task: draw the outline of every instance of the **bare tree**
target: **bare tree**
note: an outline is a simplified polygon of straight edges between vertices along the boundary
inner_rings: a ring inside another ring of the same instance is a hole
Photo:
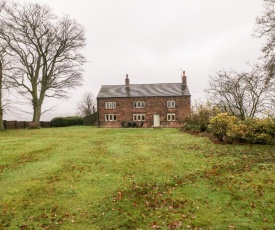
[[[209,87],[206,91],[210,100],[212,104],[217,106],[221,110],[240,117],[241,119],[252,118],[259,114],[264,113],[272,107],[272,101],[273,93],[272,88],[274,84],[274,79],[268,77],[266,73],[264,68],[256,66],[249,72],[243,72],[239,73],[233,70],[229,72],[225,71],[219,71],[214,75],[210,77],[209,82]]]
[[[3,119],[3,103],[2,99],[3,101],[2,97],[3,91],[2,93],[3,85],[3,65],[2,63],[3,61],[1,53],[1,49],[0,51],[0,130],[4,130]]]
[[[269,75],[270,73],[274,78],[275,64],[275,0],[264,0],[264,9],[263,14],[260,18],[259,16],[256,20],[257,21],[256,36],[259,37],[264,37],[267,39],[265,44],[262,49],[262,50],[265,54],[265,58],[266,66],[269,71]]]
[[[20,110],[17,106],[21,104],[22,106],[21,102],[17,100],[15,104],[14,98],[15,100],[16,98],[14,94],[16,92],[12,92],[12,89],[8,83],[7,77],[7,73],[11,72],[13,69],[11,65],[11,60],[8,56],[6,52],[7,48],[6,46],[0,43],[0,130],[4,130],[3,119],[4,114],[12,114],[13,116],[17,116],[20,114]],[[13,100],[10,99],[10,96],[12,96]]]
[[[79,49],[85,46],[84,28],[74,20],[67,17],[59,19],[54,15],[49,7],[36,4],[29,4],[23,5],[12,3],[5,6],[0,16],[0,40],[5,43],[8,48],[6,53],[14,60],[11,64],[13,68],[8,77],[10,84],[22,95],[30,98],[33,109],[33,122],[39,126],[40,117],[44,100],[48,97],[62,98],[67,96],[67,89],[73,88],[80,85],[82,81],[82,74],[83,70],[81,66],[85,63],[85,58],[79,53]]]
[[[258,37],[264,37],[267,39],[265,44],[262,49],[265,55],[260,60],[264,60],[264,64],[255,66],[248,72],[237,72],[233,70],[229,72],[223,71],[218,72],[213,76],[210,77],[209,84],[209,88],[206,90],[209,98],[213,104],[218,106],[222,110],[238,116],[242,119],[251,118],[255,117],[257,114],[268,113],[272,116],[272,110],[274,114],[275,96],[275,17],[275,0],[264,0],[264,11],[262,16],[257,18],[257,26],[255,35]]]
[[[4,130],[3,119],[3,97],[2,99],[3,91],[3,78],[4,80],[3,73],[3,62],[4,52],[4,48],[1,44],[0,42],[0,130]],[[4,8],[5,3],[6,2],[2,1],[0,3],[0,13],[1,13],[3,6]]]
[[[86,117],[96,112],[96,102],[92,93],[90,92],[86,92],[88,93],[85,93],[80,101],[78,102],[77,107],[78,113],[83,116]]]

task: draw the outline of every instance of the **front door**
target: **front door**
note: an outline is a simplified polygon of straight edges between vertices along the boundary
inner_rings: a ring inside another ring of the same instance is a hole
[[[158,114],[154,114],[154,122],[153,126],[155,127],[159,127],[160,125],[160,115]]]

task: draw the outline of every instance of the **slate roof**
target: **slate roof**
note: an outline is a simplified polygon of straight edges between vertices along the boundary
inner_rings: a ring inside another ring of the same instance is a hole
[[[100,90],[98,95],[97,98],[105,98],[126,97],[144,97],[165,96],[190,96],[190,92],[189,91],[188,86],[184,86],[180,83],[161,83],[157,84],[131,84],[130,86],[130,90],[127,92],[125,85],[103,85]]]

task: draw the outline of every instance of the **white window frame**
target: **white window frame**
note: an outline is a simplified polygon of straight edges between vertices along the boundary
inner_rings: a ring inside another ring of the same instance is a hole
[[[113,122],[117,121],[117,114],[105,114],[105,121]]]
[[[133,104],[133,108],[145,108],[145,101],[134,101]]]
[[[116,109],[116,102],[105,102],[105,109]]]
[[[176,114],[174,113],[167,113],[167,121],[175,121]]]
[[[145,121],[145,114],[133,114],[133,121]]]
[[[175,108],[175,100],[169,100],[171,101],[167,101],[167,108]]]

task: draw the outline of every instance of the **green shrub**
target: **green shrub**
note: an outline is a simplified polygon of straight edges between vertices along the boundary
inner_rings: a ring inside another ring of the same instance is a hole
[[[246,128],[244,132],[244,136],[243,139],[247,142],[251,143],[268,144],[274,144],[275,142],[275,120],[270,118],[266,118],[262,119],[254,118],[256,119],[250,119],[243,121],[244,125],[246,125]]]
[[[98,114],[96,113],[98,112],[96,112],[92,114],[83,118],[83,125],[90,126],[92,126],[96,124]]]
[[[81,117],[75,116],[71,116],[73,117],[57,117],[52,119],[51,122],[52,126],[55,127],[64,127],[78,125],[83,125],[83,118]]]
[[[185,118],[183,128],[186,130],[201,131],[205,131],[203,127],[205,125],[201,125],[199,121],[199,118],[197,114],[192,114],[194,113],[190,114]]]
[[[203,132],[207,130],[209,123],[211,117],[217,114],[218,111],[217,110],[214,106],[213,108],[210,103],[206,102],[207,103],[195,103],[195,106],[192,107],[191,112],[185,119],[184,122],[183,129],[187,130],[198,131]]]

